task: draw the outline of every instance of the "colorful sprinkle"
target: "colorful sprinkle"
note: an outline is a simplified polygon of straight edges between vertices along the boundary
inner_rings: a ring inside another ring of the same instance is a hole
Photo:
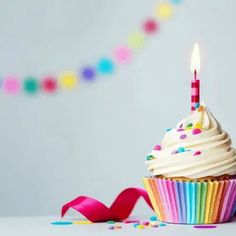
[[[197,109],[199,108],[200,104],[201,103],[195,103],[194,108]]]
[[[177,132],[181,132],[185,130],[183,128],[179,128],[178,127]]]
[[[134,223],[133,225],[135,228],[141,224],[139,223]]]
[[[193,125],[194,124],[191,123],[187,124],[186,128],[187,127],[192,127]]]
[[[52,225],[70,225],[74,223],[67,221],[58,221],[56,222],[51,222]]]
[[[166,226],[166,224],[162,223],[160,223],[159,226]]]
[[[151,216],[149,219],[152,221],[157,221],[157,217],[155,216]]]
[[[149,19],[145,21],[143,27],[143,29],[146,34],[152,34],[156,32],[159,28],[159,24],[153,19]]]
[[[166,131],[168,132],[173,129],[170,128],[167,128]]]
[[[92,222],[87,220],[80,220],[82,221],[76,221],[72,223],[74,224],[92,224]]]
[[[181,136],[180,134],[180,139],[184,139],[188,137],[187,136],[186,134],[182,134]]]
[[[192,227],[200,229],[210,229],[217,228],[217,226],[215,225],[195,225]]]
[[[200,105],[202,106],[198,106],[200,107],[196,110],[199,112],[203,111],[204,110],[204,106]]]
[[[196,156],[201,154],[201,151],[198,151],[194,152],[193,156]]]
[[[124,220],[123,223],[127,224],[134,223],[140,223],[140,220]]]
[[[109,224],[115,224],[116,222],[111,220],[106,222]]]
[[[192,134],[195,135],[199,134],[203,131],[200,130],[202,129],[196,128],[192,130]]]
[[[161,145],[155,145],[153,149],[157,151],[160,151],[161,149]]]
[[[179,147],[178,150],[179,153],[185,152],[185,148],[183,147]]]
[[[194,125],[194,129],[195,128],[201,129],[202,127],[203,126],[199,123],[197,123]]]
[[[145,221],[141,223],[143,224],[141,225],[148,226],[150,222],[149,221]]]
[[[144,229],[146,227],[143,225],[139,225],[135,227],[139,229]]]
[[[147,160],[151,160],[156,158],[152,155],[148,155],[147,158]]]

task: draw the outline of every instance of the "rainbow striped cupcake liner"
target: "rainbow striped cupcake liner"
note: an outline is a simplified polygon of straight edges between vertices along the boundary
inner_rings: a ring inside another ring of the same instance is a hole
[[[155,212],[160,221],[172,223],[187,224],[206,224],[221,223],[230,221],[232,218],[236,209],[236,179],[224,180],[225,181],[190,182],[167,180],[155,178],[146,178],[142,178]]]

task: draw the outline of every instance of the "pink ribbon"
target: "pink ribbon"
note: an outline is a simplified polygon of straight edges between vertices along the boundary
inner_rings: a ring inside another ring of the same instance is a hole
[[[85,196],[80,196],[64,205],[61,210],[61,218],[65,215],[69,208],[72,208],[79,212],[89,220],[92,222],[102,222],[110,220],[119,221],[123,220],[128,218],[134,207],[137,201],[142,196],[146,202],[149,206],[149,207],[153,209],[149,198],[147,193],[144,189],[138,188],[127,188],[120,193],[112,204],[109,208],[105,205],[99,201],[93,198]]]

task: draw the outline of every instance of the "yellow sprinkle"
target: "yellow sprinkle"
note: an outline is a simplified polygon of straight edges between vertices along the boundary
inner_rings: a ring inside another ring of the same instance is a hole
[[[76,221],[72,223],[74,224],[92,224],[92,222],[85,220],[81,220],[83,221]]]
[[[144,229],[146,227],[143,225],[139,225],[135,228]]]
[[[167,19],[171,18],[173,14],[173,10],[172,6],[168,3],[161,3],[163,4],[159,4],[156,10],[156,12],[157,16],[161,19]]]
[[[185,130],[189,130],[193,128],[192,126],[190,127],[186,127]]]
[[[202,129],[202,124],[198,123],[197,122],[194,126],[194,128]]]

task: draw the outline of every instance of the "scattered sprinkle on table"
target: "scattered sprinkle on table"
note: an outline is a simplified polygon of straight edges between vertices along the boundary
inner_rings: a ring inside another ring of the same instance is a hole
[[[56,222],[51,222],[52,225],[59,225],[61,226],[66,225],[70,225],[74,223],[67,221],[58,221]]]
[[[217,228],[217,226],[215,225],[197,225],[193,226],[194,228],[201,229],[210,229]]]
[[[74,221],[73,224],[92,224],[92,222],[86,220],[83,220],[79,221]]]

